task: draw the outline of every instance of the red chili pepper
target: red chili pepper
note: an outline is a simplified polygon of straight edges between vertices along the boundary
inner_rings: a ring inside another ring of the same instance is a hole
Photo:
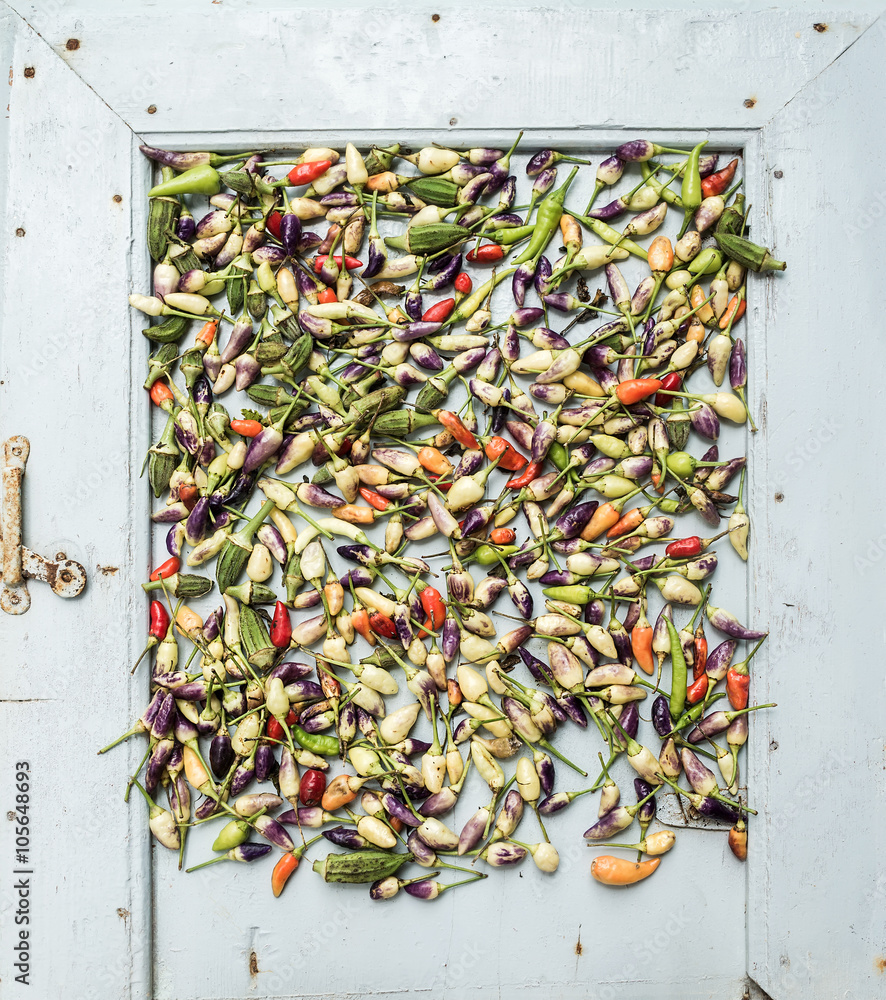
[[[150,396],[152,401],[155,405],[160,406],[168,400],[174,399],[173,393],[163,381],[157,380],[150,389]]]
[[[249,419],[231,419],[230,424],[231,430],[245,437],[251,438],[257,436],[263,428],[263,424],[257,420]]]
[[[338,301],[335,291],[330,287],[320,292],[317,297],[319,303],[329,303]]]
[[[504,257],[505,252],[503,248],[497,244],[486,244],[468,252],[465,259],[472,262],[494,262],[500,260]]]
[[[518,475],[507,481],[506,486],[509,489],[520,489],[526,486],[539,476],[544,464],[543,462],[529,462]]]
[[[341,457],[346,457],[349,455],[354,443],[350,437],[344,437],[342,441],[337,453]]]
[[[620,402],[626,405],[636,403],[655,393],[662,388],[662,381],[654,378],[642,378],[638,379],[629,379],[619,383],[616,389],[616,395]]]
[[[750,676],[746,673],[741,673],[732,668],[727,671],[726,680],[726,689],[729,702],[733,709],[739,710],[747,707],[748,701],[748,692],[750,681]]]
[[[703,544],[702,539],[698,536],[689,536],[670,543],[665,550],[666,555],[673,558],[683,558],[695,556],[699,554],[703,551]]]
[[[280,239],[282,216],[281,212],[272,212],[268,217],[266,223],[266,228],[276,239]]]
[[[150,607],[150,622],[149,635],[158,640],[163,640],[168,632],[171,619],[165,605],[160,600],[152,600]]]
[[[697,679],[705,671],[708,654],[708,643],[701,625],[695,632],[694,641],[694,677]]]
[[[704,673],[688,686],[686,699],[691,704],[695,704],[701,701],[707,693],[709,677]]]
[[[367,487],[360,487],[359,492],[363,499],[378,511],[385,511],[390,505],[390,501],[375,491]]]
[[[346,255],[344,256],[346,270],[351,270],[362,267],[362,262],[351,256]],[[323,265],[328,259],[328,255],[318,255],[314,260],[314,270],[318,274]],[[342,265],[342,255],[333,255],[335,261],[341,269]]]
[[[453,283],[456,291],[464,295],[470,294],[473,288],[473,283],[471,277],[465,272],[460,272]]]
[[[385,638],[392,639],[397,638],[397,630],[394,621],[388,616],[380,612],[376,611],[369,614],[369,625],[373,632]]]
[[[678,372],[674,371],[666,374],[661,381],[662,390],[679,391],[682,383],[682,375]],[[661,407],[667,407],[671,405],[671,397],[661,393],[656,395],[655,404]]]
[[[701,183],[702,197],[705,198],[721,194],[729,187],[735,174],[738,162],[738,159],[733,159],[726,167],[702,179]]]
[[[435,629],[439,628],[443,624],[446,614],[446,606],[439,591],[437,591],[434,587],[428,586],[420,593],[420,601],[424,610],[429,617],[429,622],[425,623],[425,628],[429,625]]]
[[[150,581],[156,581],[162,578],[167,578],[177,573],[181,565],[180,559],[176,556],[172,556],[150,574]]]
[[[184,503],[188,510],[193,510],[199,498],[199,490],[196,484],[188,483],[184,483],[178,489],[179,500]]]
[[[292,634],[292,627],[287,606],[282,602],[277,600],[276,604],[270,632],[270,638],[273,646],[279,649],[288,648]]]
[[[490,532],[489,536],[489,540],[495,544],[510,544],[514,542],[516,537],[516,533],[513,529],[505,527],[499,527]]]
[[[319,805],[326,788],[326,775],[321,771],[311,768],[302,775],[299,792],[299,798],[303,805],[310,807]]]
[[[285,732],[282,725],[275,717],[271,716],[268,720],[266,731],[267,738],[282,742],[285,738]],[[285,723],[289,727],[293,726],[297,720],[297,716],[294,710],[290,709],[285,719]]]
[[[300,186],[309,184],[323,174],[332,164],[332,160],[322,160],[295,165],[288,175],[288,181],[291,186]]]
[[[448,298],[440,301],[429,307],[422,316],[422,321],[429,322],[444,322],[452,312],[455,306],[455,298]]]
[[[457,414],[448,410],[442,409],[436,411],[436,416],[441,425],[445,427],[463,447],[473,450],[480,450],[480,445],[476,437],[464,424]]]
[[[499,436],[492,436],[485,446],[485,454],[490,460],[494,460],[500,456],[499,467],[506,470],[516,472],[528,465],[528,460],[509,444],[506,440]]]

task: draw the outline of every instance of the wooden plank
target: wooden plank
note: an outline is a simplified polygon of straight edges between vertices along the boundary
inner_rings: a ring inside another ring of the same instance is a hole
[[[7,184],[2,233],[4,295],[0,349],[0,428],[4,437],[21,432],[31,440],[31,452],[24,484],[24,540],[31,549],[51,557],[61,551],[84,564],[90,577],[85,594],[75,600],[59,600],[44,583],[31,582],[31,609],[22,618],[0,617],[4,653],[0,667],[0,776],[4,814],[13,805],[12,763],[24,759],[32,762],[33,937],[31,995],[55,996],[62,987],[68,996],[146,996],[150,965],[149,851],[143,802],[122,806],[119,795],[134,764],[135,747],[99,761],[94,751],[128,726],[138,711],[127,669],[144,629],[144,610],[135,590],[146,565],[146,538],[131,531],[141,448],[130,429],[130,320],[125,300],[130,242],[130,133],[121,120],[81,83],[38,36],[17,18],[3,17],[11,44],[8,135],[2,169]],[[4,895],[9,887],[14,824],[0,826]],[[10,946],[1,959],[5,996],[27,995],[26,987],[13,983]],[[0,926],[4,942],[12,942],[12,912],[4,906]]]
[[[756,516],[754,617],[770,626],[773,634],[757,674],[756,699],[779,702],[779,710],[758,721],[753,747],[754,797],[769,804],[752,834],[749,868],[749,974],[775,999],[882,995],[886,909],[878,856],[886,814],[882,795],[884,688],[882,674],[883,541],[876,520],[881,470],[871,461],[886,414],[878,366],[869,360],[879,352],[880,263],[886,250],[882,221],[886,208],[877,166],[886,152],[881,124],[886,106],[880,84],[886,38],[882,19],[788,104],[767,129],[763,141],[767,179],[761,230],[753,229],[789,263],[786,281],[772,282],[766,314],[765,362],[752,365],[757,396],[765,398],[766,472],[754,485]],[[830,317],[831,303],[850,306],[836,325]]]
[[[150,8],[129,3],[125,10],[107,0],[77,3],[74,7],[14,0],[14,4],[71,66],[137,132],[208,130],[223,133],[235,130],[287,131],[296,128],[414,128],[417,122],[439,129],[550,127],[630,129],[660,126],[755,128],[771,118],[807,82],[839,55],[872,21],[879,6],[860,2],[832,17],[812,3],[774,9],[758,2],[712,13],[639,10],[598,11],[576,2],[550,8],[501,3],[422,5],[395,13],[378,4],[355,2],[337,5],[331,31],[328,11],[277,3],[257,9],[230,3],[177,3],[174,25]],[[207,83],[224,73],[224,101]],[[169,47],[173,37],[187,44],[180,54]],[[65,47],[72,36],[81,43],[73,52]],[[827,31],[815,31],[812,23],[827,24]]]

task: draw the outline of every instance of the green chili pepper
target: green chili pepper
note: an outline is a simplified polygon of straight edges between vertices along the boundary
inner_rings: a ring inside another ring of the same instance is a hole
[[[685,704],[687,689],[687,666],[677,630],[670,620],[665,617],[664,620],[668,630],[670,641],[670,653],[672,664],[672,670],[671,691],[669,701],[669,708],[672,719],[677,720],[683,711]]]
[[[339,743],[336,738],[320,734],[310,734],[297,724],[291,724],[289,728],[293,739],[306,750],[321,756],[331,756],[338,754]]]
[[[499,556],[506,557],[512,555],[519,550],[517,545],[504,545],[494,548],[487,544],[482,544],[473,554],[473,559],[482,565],[492,565],[498,562]]]
[[[688,264],[687,268],[692,274],[697,275],[712,274],[719,270],[723,262],[723,253],[712,247],[708,247],[701,250],[701,252]]]
[[[516,268],[509,268],[495,275],[462,301],[449,318],[446,325],[454,324],[470,318],[480,307],[490,293],[500,282],[513,273]]]
[[[486,234],[490,239],[501,245],[511,245],[517,243],[526,238],[532,236],[536,228],[535,224],[532,224],[500,230]]]
[[[591,600],[599,596],[597,592],[590,587],[585,585],[568,585],[564,586],[555,586],[547,588],[543,590],[544,595],[550,599],[562,601],[575,604],[586,604]]]
[[[547,456],[559,471],[565,470],[569,464],[569,454],[565,446],[555,441],[550,447]]]
[[[575,215],[574,217],[583,225],[590,229],[603,240],[612,244],[618,244],[620,249],[628,251],[646,262],[648,258],[647,251],[637,243],[625,237],[617,230],[602,221],[585,216]]]
[[[539,258],[543,253],[559,225],[564,209],[565,197],[579,167],[574,167],[561,187],[549,193],[541,202],[538,207],[534,232],[526,248],[512,263],[518,265],[527,261]]]
[[[177,176],[154,187],[148,193],[148,197],[158,197],[193,193],[211,195],[217,194],[221,188],[221,181],[218,171],[208,164],[204,164],[184,171]]]
[[[702,149],[708,144],[706,139],[693,148],[689,155],[684,171],[681,192],[681,199],[686,212],[693,211],[700,206],[702,199],[701,179],[699,169],[699,160]]]
[[[647,161],[642,161],[640,165],[642,175],[647,185],[653,188],[665,202],[679,208],[684,208],[682,200],[676,193],[655,177],[654,170],[654,165]]]

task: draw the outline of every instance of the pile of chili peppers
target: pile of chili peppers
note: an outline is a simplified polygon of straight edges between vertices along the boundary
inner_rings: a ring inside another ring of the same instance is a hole
[[[568,196],[582,161],[545,148],[528,159],[524,205],[511,166],[520,137],[509,150],[385,147],[309,148],[293,159],[273,159],[265,150],[225,156],[141,148],[163,171],[148,195],[148,244],[154,262],[153,295],[131,295],[131,305],[157,320],[143,331],[153,346],[146,384],[163,427],[145,462],[169,556],[150,575],[150,702],[125,735],[146,734],[145,758],[129,782],[144,795],[156,841],[182,856],[188,831],[208,821],[219,826],[212,861],[248,862],[276,851],[271,888],[278,894],[319,838],[344,850],[312,863],[325,881],[369,883],[373,900],[405,893],[424,899],[484,876],[481,866],[516,866],[528,856],[546,873],[559,865],[545,825],[582,795],[601,792],[587,842],[630,852],[596,857],[591,874],[605,884],[627,885],[651,875],[676,839],[669,829],[650,833],[658,792],[670,786],[699,814],[731,824],[728,843],[739,859],[746,857],[748,805],[739,798],[738,756],[749,729],[749,693],[751,659],[765,638],[710,601],[718,539],[745,560],[750,523],[743,502],[746,459],[718,453],[719,421],[746,422],[746,351],[736,332],[746,309],[745,276],[786,266],[745,236],[746,210],[735,158],[719,170],[718,155],[630,140],[600,163],[587,206]],[[595,780],[553,745],[559,730],[597,730],[600,770]],[[456,827],[452,816],[472,767],[488,787],[488,800]],[[610,771],[620,757],[630,765],[637,802],[626,806]],[[586,780],[575,792],[555,789],[554,758]],[[648,698],[658,747],[639,743],[640,703]],[[601,207],[597,202],[630,169],[637,184]],[[632,256],[642,261],[642,277],[632,290],[618,265]],[[250,398],[238,416],[219,400],[234,387]],[[673,242],[660,229],[673,210],[683,219]],[[701,370],[715,391],[690,392],[689,379]],[[405,879],[397,873],[408,862],[436,871]],[[641,834],[630,843],[611,842],[638,819]],[[433,879],[444,868],[471,876],[447,885]],[[517,834],[527,806],[538,832]],[[219,606],[203,615],[192,607],[206,595]],[[592,300],[583,274],[601,281]],[[427,740],[412,734],[424,714]],[[577,164],[557,183],[561,161]],[[744,641],[758,644],[736,661]]]

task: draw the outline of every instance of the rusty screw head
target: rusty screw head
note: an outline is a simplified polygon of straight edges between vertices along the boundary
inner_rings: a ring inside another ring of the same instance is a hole
[[[74,51],[80,48],[80,40],[76,38],[69,38],[66,43],[66,49],[69,51]]]
[[[24,78],[30,79],[34,77],[36,72],[35,68],[33,66],[29,66],[24,68]]]

